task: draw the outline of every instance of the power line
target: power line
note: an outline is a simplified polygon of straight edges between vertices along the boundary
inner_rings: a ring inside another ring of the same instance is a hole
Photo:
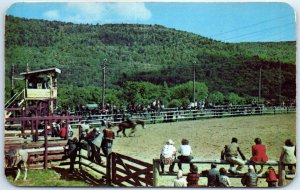
[[[264,41],[266,41],[266,39],[271,39],[271,37],[273,37],[277,35],[281,34],[285,32],[286,34],[286,31],[278,31],[280,32],[272,33],[264,33],[269,36],[265,37],[267,38],[264,38]],[[246,38],[250,39],[258,35],[264,35],[264,34],[255,33],[255,34],[249,36],[251,37],[248,36],[239,38],[241,39],[239,40]],[[288,25],[290,26],[286,26],[289,27],[293,25]]]
[[[292,22],[290,23],[289,23],[282,25],[271,27],[267,28],[257,31],[253,32],[240,35],[225,39],[222,41],[227,41],[229,40],[238,38],[254,34],[266,31],[266,30],[270,30],[271,29],[285,26],[290,25],[295,23]]]
[[[249,25],[244,26],[239,28],[233,29],[228,31],[215,34],[210,38],[215,38],[215,37],[223,35],[229,33],[244,29],[248,28],[262,24],[275,20],[279,20],[284,18],[292,16],[293,15],[286,15],[286,16],[274,18],[267,20],[266,20],[256,23]]]

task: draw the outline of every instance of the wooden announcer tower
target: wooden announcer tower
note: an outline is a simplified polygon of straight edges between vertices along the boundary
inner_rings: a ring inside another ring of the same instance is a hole
[[[57,103],[57,78],[59,73],[60,75],[61,71],[61,70],[57,68],[49,68],[47,69],[31,71],[20,73],[20,75],[24,76],[25,82],[25,86],[24,99],[27,105],[32,103],[32,105],[37,104],[37,102],[41,103],[42,102],[44,106],[42,107],[48,107],[47,112],[49,113],[43,113],[46,115],[52,115],[55,107],[56,107]]]

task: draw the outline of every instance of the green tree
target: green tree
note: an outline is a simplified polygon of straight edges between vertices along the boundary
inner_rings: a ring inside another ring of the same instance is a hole
[[[211,93],[208,97],[208,101],[214,104],[219,105],[224,104],[224,102],[225,96],[223,95],[224,94],[218,91],[215,92]]]

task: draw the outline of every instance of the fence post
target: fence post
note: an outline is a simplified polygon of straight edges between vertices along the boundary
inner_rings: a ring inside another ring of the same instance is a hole
[[[111,168],[112,160],[112,154],[114,153],[112,153],[107,156],[106,165],[106,185],[111,186],[111,180],[112,182],[111,177],[111,170],[112,166]]]
[[[157,160],[153,159],[153,187],[157,187],[158,185],[159,170],[159,162]]]
[[[44,169],[47,169],[48,165],[48,136],[47,125],[45,125],[44,130],[45,134],[44,132]]]
[[[278,163],[278,171],[279,169],[278,174],[279,181],[278,182],[278,186],[282,186],[284,185],[285,177],[285,168],[283,164],[282,164],[280,160]]]

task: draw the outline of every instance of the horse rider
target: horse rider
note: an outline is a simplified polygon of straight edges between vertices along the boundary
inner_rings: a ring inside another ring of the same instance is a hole
[[[113,139],[115,139],[115,134],[112,130],[112,125],[113,127],[112,123],[108,122],[107,125],[107,129],[106,127],[103,131],[103,138],[101,146],[104,153],[106,157],[110,154],[111,154],[112,150]]]

